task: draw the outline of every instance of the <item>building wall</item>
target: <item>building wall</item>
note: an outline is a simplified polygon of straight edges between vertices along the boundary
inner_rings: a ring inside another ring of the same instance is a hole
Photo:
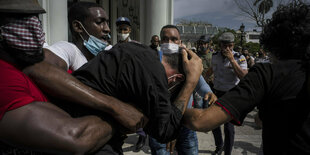
[[[149,44],[152,35],[159,35],[161,27],[167,24],[173,24],[173,0],[38,0],[41,5],[46,11],[47,13],[40,16],[41,20],[43,24],[43,28],[45,33],[46,41],[49,45],[61,40],[70,41],[70,35],[67,18],[68,6],[68,2],[83,1],[96,2],[103,6],[107,14],[110,19],[110,25],[112,40],[113,45],[117,43],[117,34],[115,22],[119,16],[126,16],[131,20],[132,24],[132,29],[131,38],[138,41],[142,43]]]
[[[259,37],[261,33],[262,32],[254,31],[246,31],[248,32],[244,32],[246,33],[245,37],[246,43],[250,42],[257,43],[261,43],[259,41]]]
[[[60,40],[68,40],[68,32],[67,11],[67,1],[61,0],[38,0],[41,5],[46,11],[46,13],[40,16],[43,25],[43,29],[45,33],[45,38],[46,42],[50,45]]]

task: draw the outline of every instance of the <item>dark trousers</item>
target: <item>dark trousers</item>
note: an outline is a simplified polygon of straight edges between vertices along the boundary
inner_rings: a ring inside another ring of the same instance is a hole
[[[223,141],[221,129],[220,127],[216,128],[213,130],[212,131],[214,138],[216,147],[223,147],[224,145],[224,149],[225,155],[230,155],[231,153],[234,142],[234,136],[235,134],[234,125],[228,122],[224,124],[224,129],[225,139],[224,144],[223,146]]]
[[[235,131],[234,126],[234,125],[228,122],[224,124],[224,135],[225,133],[224,145],[223,142],[222,134],[221,130],[221,126],[212,130],[212,131],[214,138],[216,147],[224,147],[224,149],[225,155],[230,155],[231,153],[234,142]],[[226,92],[215,90],[214,89],[215,94],[218,98],[224,95],[225,93]]]

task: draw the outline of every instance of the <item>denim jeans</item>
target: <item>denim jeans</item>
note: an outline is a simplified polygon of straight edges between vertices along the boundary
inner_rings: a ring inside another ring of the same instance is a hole
[[[180,133],[177,139],[176,146],[175,150],[176,149],[178,153],[178,155],[198,155],[198,141],[197,137],[196,132],[191,130],[184,127],[182,127],[180,131]],[[149,137],[149,147],[150,145],[152,155],[170,155],[170,153],[166,151],[166,144],[162,144],[158,142],[157,141],[156,139]]]

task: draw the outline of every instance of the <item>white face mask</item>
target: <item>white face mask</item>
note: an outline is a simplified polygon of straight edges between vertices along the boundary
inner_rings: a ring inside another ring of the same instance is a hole
[[[174,43],[162,43],[160,47],[162,52],[165,53],[166,53],[170,54],[179,52],[179,45]]]
[[[118,36],[122,42],[123,41],[125,40],[129,37],[129,33],[124,34],[120,33],[118,33]]]

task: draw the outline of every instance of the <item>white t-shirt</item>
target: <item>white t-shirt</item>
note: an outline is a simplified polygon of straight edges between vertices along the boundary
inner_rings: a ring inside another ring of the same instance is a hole
[[[77,47],[77,46],[69,42],[65,41],[59,41],[50,46],[44,47],[44,48],[48,49],[55,54],[65,61],[67,64],[67,70],[70,69],[73,71],[77,70],[79,68],[83,65],[88,62],[86,58],[83,54]]]

